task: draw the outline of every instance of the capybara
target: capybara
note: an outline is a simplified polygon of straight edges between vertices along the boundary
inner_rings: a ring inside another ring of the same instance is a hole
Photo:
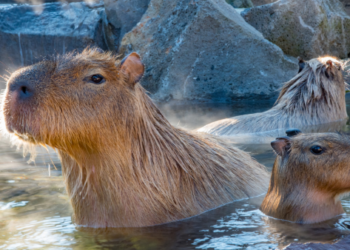
[[[303,129],[309,126],[321,124],[325,124],[338,121],[346,121],[348,117],[346,112],[345,93],[347,85],[344,80],[343,75],[343,63],[331,57],[324,57],[315,59],[306,62],[299,58],[299,71],[297,75],[284,85],[274,106],[266,112],[244,115],[221,120],[211,123],[197,130],[220,136],[230,136],[258,134],[263,136],[267,134],[274,137],[282,135],[287,128],[298,128]]]
[[[8,81],[3,104],[4,125],[10,134],[28,143],[46,145],[57,149],[62,162],[62,171],[74,213],[75,223],[90,227],[136,227],[147,226],[169,222],[193,216],[237,199],[245,198],[261,194],[267,190],[269,177],[264,167],[253,159],[246,153],[219,139],[205,133],[189,132],[173,127],[164,117],[138,82],[144,73],[144,66],[136,53],[131,54],[121,61],[109,53],[102,53],[91,47],[81,53],[69,54],[23,68],[13,73]]]
[[[350,164],[349,160],[350,144],[350,136],[339,133],[314,133],[306,134],[301,133],[290,137],[287,136],[278,138],[270,144],[278,155],[274,164],[270,181],[270,186],[261,206],[261,211],[270,216],[281,219],[299,223],[314,223],[327,220],[344,213],[340,200],[341,196],[350,191]]]

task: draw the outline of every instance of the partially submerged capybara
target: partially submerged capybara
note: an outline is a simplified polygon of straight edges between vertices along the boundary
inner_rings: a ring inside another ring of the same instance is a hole
[[[297,75],[284,85],[274,106],[266,112],[244,115],[221,120],[211,123],[199,129],[199,131],[221,136],[232,136],[254,134],[267,135],[275,137],[279,135],[289,128],[299,128],[303,129],[309,126],[347,120],[348,116],[346,111],[345,96],[346,84],[343,77],[343,64],[331,57],[322,57],[305,62],[299,58],[299,71]]]
[[[300,134],[290,137],[286,136],[277,139],[270,144],[278,155],[276,159],[273,167],[269,190],[261,206],[261,211],[270,216],[280,219],[301,223],[314,223],[330,219],[340,214],[344,213],[340,200],[341,196],[350,191],[350,164],[349,160],[350,144],[350,136],[339,133],[315,133],[313,134]]]
[[[137,54],[133,53],[120,62],[109,53],[101,53],[95,49],[87,49],[79,54],[70,54],[36,64],[14,72],[8,81],[3,104],[3,112],[6,129],[9,133],[28,143],[46,145],[56,148],[62,161],[62,169],[77,224],[92,227],[134,227],[147,226],[169,222],[193,216],[237,199],[258,195],[266,191],[268,186],[268,175],[265,168],[244,152],[213,136],[196,132],[188,132],[174,127],[166,120],[138,82],[145,69]]]

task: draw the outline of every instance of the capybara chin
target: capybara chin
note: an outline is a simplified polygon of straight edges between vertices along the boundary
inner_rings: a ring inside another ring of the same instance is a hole
[[[324,57],[315,59],[306,62],[299,58],[299,71],[297,75],[284,85],[274,106],[269,110],[265,112],[245,115],[220,120],[209,124],[197,130],[220,136],[231,136],[259,134],[263,136],[266,135],[275,137],[283,134],[286,129],[293,128],[305,129],[310,126],[335,122],[340,121],[346,121],[348,117],[346,112],[345,93],[347,85],[344,81],[343,74],[343,64],[331,57]]]
[[[137,227],[154,225],[178,220],[196,215],[234,200],[259,195],[267,190],[269,176],[264,167],[253,159],[246,153],[211,135],[185,131],[174,127],[165,119],[138,82],[144,72],[144,66],[136,53],[131,54],[120,62],[109,53],[101,53],[95,49],[87,49],[79,54],[69,54],[50,61],[46,61],[15,71],[8,81],[3,104],[4,121],[9,133],[31,144],[47,145],[57,149],[62,162],[62,171],[73,209],[76,224],[92,227]]]
[[[339,133],[320,133],[316,134],[301,134],[291,137],[284,137],[278,138],[270,144],[278,155],[274,164],[268,192],[265,197],[261,206],[261,211],[270,216],[277,218],[299,223],[315,223],[327,220],[344,213],[340,200],[342,196],[350,191],[350,164],[349,160],[350,144],[350,136]]]

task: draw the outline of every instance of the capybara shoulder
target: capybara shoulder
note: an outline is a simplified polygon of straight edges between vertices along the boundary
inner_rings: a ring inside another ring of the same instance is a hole
[[[28,143],[46,145],[56,148],[61,158],[63,174],[77,224],[94,227],[131,227],[147,226],[169,222],[193,216],[237,199],[246,198],[260,194],[267,190],[268,182],[268,174],[263,166],[250,157],[250,155],[211,135],[185,131],[174,127],[166,120],[139,83],[144,71],[144,66],[136,53],[131,54],[121,61],[110,53],[101,53],[95,49],[87,49],[81,53],[70,54],[21,69],[13,73],[8,82],[3,105],[3,113],[6,128],[10,135]]]

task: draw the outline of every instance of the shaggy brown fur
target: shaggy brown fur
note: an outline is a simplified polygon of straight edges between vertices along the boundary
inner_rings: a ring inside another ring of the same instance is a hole
[[[348,151],[350,151],[350,139],[348,135],[333,133],[320,133],[318,134],[300,134],[291,138],[287,137],[279,138],[271,144],[279,156],[278,156],[274,164],[268,192],[261,206],[261,210],[266,214],[276,218],[302,223],[313,223],[327,220],[340,214],[344,213],[340,200],[340,196],[350,191],[350,168]],[[322,149],[319,154],[312,152],[314,146],[318,146]]]
[[[300,71],[297,75],[284,85],[276,102],[273,108],[265,112],[234,117],[214,122],[203,127],[198,130],[199,131],[221,136],[235,136],[239,134],[244,134],[259,133],[263,135],[265,133],[275,137],[289,128],[296,128],[303,129],[312,125],[322,124],[339,121],[346,121],[348,116],[346,111],[345,94],[346,84],[343,77],[343,65],[334,58],[326,57],[309,60],[308,62],[300,61]]]
[[[51,61],[45,61],[15,72],[8,81],[3,107],[4,120],[8,131],[22,140],[34,144],[48,145],[57,149],[62,161],[62,169],[77,224],[92,227],[133,227],[148,226],[178,220],[196,215],[234,200],[259,195],[267,190],[268,182],[268,175],[264,168],[246,153],[210,135],[184,131],[171,126],[147,95],[142,87],[136,82],[143,73],[143,66],[138,55],[134,53],[121,63],[109,53],[101,53],[93,49],[87,49],[80,54],[70,54]],[[92,82],[92,75],[102,75],[105,81],[98,85]]]

